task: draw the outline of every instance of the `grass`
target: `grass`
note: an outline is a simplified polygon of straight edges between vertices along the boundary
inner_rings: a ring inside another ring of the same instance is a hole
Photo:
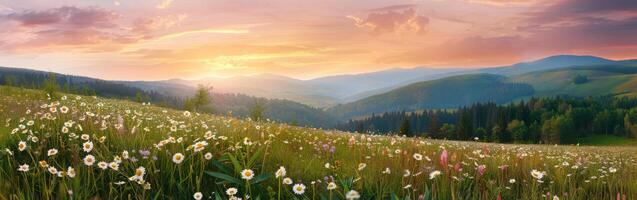
[[[637,198],[637,149],[632,147],[608,147],[512,145],[434,140],[393,136],[372,136],[335,131],[304,128],[269,122],[257,122],[174,110],[124,101],[82,96],[67,95],[57,100],[49,100],[39,91],[0,87],[0,155],[0,199],[195,199],[201,195],[202,199],[386,199],[551,199],[592,199]],[[47,155],[50,149],[58,149],[57,155]],[[21,141],[26,142],[26,149],[18,148]],[[91,141],[93,149],[85,149],[85,145]],[[100,161],[109,165],[103,169],[99,165]],[[93,155],[95,162],[86,162]],[[18,170],[28,164],[28,170]],[[330,190],[327,185],[337,186]],[[174,157],[180,153],[185,156]]]

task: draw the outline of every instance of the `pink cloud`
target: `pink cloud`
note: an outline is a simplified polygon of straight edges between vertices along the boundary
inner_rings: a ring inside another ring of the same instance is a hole
[[[72,47],[76,50],[91,52],[98,51],[111,51],[122,47],[127,44],[135,43],[141,40],[153,38],[153,31],[166,29],[177,25],[181,20],[185,19],[185,15],[158,16],[153,18],[139,18],[132,26],[124,24],[118,13],[106,9],[93,7],[79,7],[65,6],[44,10],[36,11],[32,10],[18,11],[4,15],[0,15],[0,24],[5,25],[7,31],[0,31],[0,47],[5,51],[49,51],[64,47]]]
[[[5,15],[3,18],[19,22],[23,26],[35,26],[48,25],[69,26],[81,28],[94,27],[111,27],[115,25],[114,22],[119,16],[118,14],[104,9],[100,9],[92,7],[86,8],[81,8],[67,6],[41,11],[27,11]]]
[[[347,16],[354,20],[356,26],[370,29],[374,34],[395,33],[416,33],[420,34],[424,33],[429,22],[429,18],[423,15],[419,15],[414,7],[409,5],[401,5],[397,6],[393,6],[376,9],[373,9],[371,13],[368,14],[366,18],[362,19],[354,16]]]

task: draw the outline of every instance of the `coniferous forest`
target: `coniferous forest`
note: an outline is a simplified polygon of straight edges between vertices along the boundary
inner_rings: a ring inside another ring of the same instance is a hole
[[[353,120],[337,125],[337,129],[348,131],[363,132],[378,134],[395,134],[443,139],[466,140],[476,140],[493,142],[514,143],[574,144],[580,138],[596,134],[603,135],[611,135],[623,137],[637,137],[637,106],[637,98],[622,97],[618,98],[607,96],[603,97],[575,98],[562,97],[548,98],[535,98],[505,105],[498,105],[494,103],[476,103],[470,106],[449,110],[429,110],[418,112],[390,112],[379,115],[375,114],[363,119]]]

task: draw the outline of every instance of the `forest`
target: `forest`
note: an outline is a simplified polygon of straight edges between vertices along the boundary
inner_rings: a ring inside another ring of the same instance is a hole
[[[571,97],[533,98],[524,101],[503,105],[492,103],[476,103],[469,106],[446,110],[428,110],[417,112],[392,112],[372,115],[363,119],[353,120],[339,124],[335,127],[340,130],[376,134],[395,134],[443,139],[464,140],[475,140],[506,143],[518,143],[571,144],[575,143],[577,139],[596,134],[626,137],[637,137],[637,98],[623,97],[604,96],[600,97],[577,98]]]

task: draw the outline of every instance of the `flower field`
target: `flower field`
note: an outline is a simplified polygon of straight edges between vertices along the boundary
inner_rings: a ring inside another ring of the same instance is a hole
[[[298,127],[272,122],[258,122],[175,110],[126,101],[74,95],[62,95],[54,100],[49,99],[39,91],[1,87],[0,96],[0,199],[329,199],[593,199],[637,199],[637,147],[607,147],[512,145],[420,139],[395,136],[375,136]]]

